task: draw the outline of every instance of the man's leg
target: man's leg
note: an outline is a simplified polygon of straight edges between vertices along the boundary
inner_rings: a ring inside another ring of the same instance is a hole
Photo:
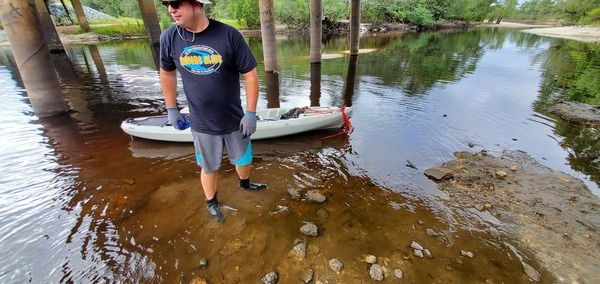
[[[217,219],[218,223],[223,221],[223,216],[220,211],[217,196],[218,168],[220,167],[222,156],[223,145],[220,137],[203,134],[198,133],[192,130],[194,138],[194,144],[196,151],[196,159],[198,164],[201,168],[200,175],[200,180],[205,196],[208,210],[211,216]]]
[[[267,184],[256,183],[250,182],[250,178],[251,164],[246,164],[248,165],[236,165],[236,171],[238,175],[240,182],[240,188],[246,190],[259,190],[267,188]]]
[[[224,135],[225,146],[227,150],[230,161],[234,166],[235,164],[237,174],[240,181],[240,188],[247,190],[258,190],[267,188],[266,184],[252,183],[250,181],[250,175],[252,164],[252,159],[253,157],[250,139],[242,137],[244,135],[238,131],[237,131]]]
[[[223,216],[219,208],[219,205],[217,197],[217,191],[218,171],[215,171],[209,174],[207,174],[201,169],[200,178],[203,190],[206,196],[207,208],[212,217],[216,218],[219,223],[223,222]]]
[[[209,174],[206,174],[202,169],[200,173],[200,178],[203,190],[207,200],[211,200],[216,194],[217,190],[218,172],[219,171],[215,171]]]
[[[244,165],[242,166],[236,165],[236,171],[240,180],[249,179],[251,170],[251,164],[247,164],[249,165]]]

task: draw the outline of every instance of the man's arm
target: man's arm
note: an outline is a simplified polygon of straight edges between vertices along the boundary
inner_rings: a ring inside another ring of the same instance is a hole
[[[248,72],[243,74],[244,81],[245,85],[246,99],[246,110],[249,111],[256,112],[258,98],[259,92],[259,81],[257,73],[256,68],[255,68]]]
[[[165,98],[165,103],[167,108],[173,108],[177,107],[176,99],[177,95],[177,75],[176,70],[171,71],[167,71],[161,68],[159,72],[160,76],[160,82],[164,98]]]
[[[168,119],[169,123],[175,128],[181,130],[185,129],[190,126],[187,121],[181,114],[177,107],[176,99],[177,95],[177,75],[176,71],[167,71],[161,68],[159,72],[160,76],[160,80],[161,86],[165,100],[165,104],[167,109]]]

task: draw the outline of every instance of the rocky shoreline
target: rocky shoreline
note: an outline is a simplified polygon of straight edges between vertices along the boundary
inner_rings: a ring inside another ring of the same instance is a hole
[[[544,167],[526,153],[519,151],[507,151],[499,157],[490,156],[484,150],[478,153],[460,152],[455,153],[456,160],[449,161],[438,167],[428,169],[425,174],[437,181],[439,188],[449,196],[449,205],[457,210],[474,210],[483,214],[490,214],[500,225],[481,228],[490,232],[502,231],[504,235],[517,241],[520,246],[533,253],[543,268],[548,270],[556,279],[551,282],[564,283],[600,283],[600,277],[597,270],[600,265],[600,234],[600,198],[592,193],[581,180],[563,173]],[[538,272],[524,261],[523,270],[535,282],[543,281]],[[547,278],[542,282],[549,282]]]
[[[564,120],[573,123],[590,127],[597,129],[600,129],[600,106],[596,106],[577,102],[560,102],[550,108],[550,112],[558,116]]]

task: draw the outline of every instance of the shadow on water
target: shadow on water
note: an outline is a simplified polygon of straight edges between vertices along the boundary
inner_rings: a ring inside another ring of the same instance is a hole
[[[405,283],[468,282],[528,283],[521,260],[540,271],[544,284],[553,282],[552,275],[508,236],[493,238],[485,229],[498,226],[493,216],[472,217],[475,213],[446,206],[447,197],[423,175],[423,170],[452,158],[452,152],[467,149],[469,143],[496,153],[508,148],[524,150],[556,169],[590,177],[588,185],[598,183],[597,168],[565,167],[565,159],[572,161],[582,158],[577,151],[588,152],[596,147],[597,134],[568,130],[554,118],[531,110],[538,97],[538,83],[544,76],[538,61],[549,42],[529,35],[499,30],[478,30],[459,33],[425,33],[417,35],[368,35],[361,40],[361,48],[377,50],[354,57],[345,55],[310,65],[307,60],[308,40],[304,37],[278,39],[279,74],[259,72],[262,84],[259,107],[287,107],[311,105],[352,105],[354,134],[321,140],[332,131],[319,131],[278,139],[253,142],[255,161],[252,180],[268,183],[270,189],[260,192],[239,191],[233,166],[225,164],[220,178],[219,199],[224,204],[225,224],[217,225],[207,216],[192,145],[131,139],[119,129],[120,122],[129,117],[151,115],[164,112],[154,56],[145,42],[130,41],[91,46],[68,46],[66,58],[57,58],[58,73],[72,114],[37,121],[30,112],[13,67],[1,72],[2,83],[10,88],[3,94],[16,109],[0,121],[7,136],[19,135],[19,140],[32,142],[7,144],[24,154],[0,159],[3,169],[19,164],[21,173],[11,171],[4,182],[10,190],[1,192],[3,207],[0,211],[2,252],[15,251],[13,259],[0,260],[1,280],[23,282],[100,282],[187,283],[199,276],[211,283],[258,282],[268,271],[278,271],[281,283],[297,282],[309,267],[315,271],[315,280],[332,283],[371,283],[364,255],[373,255],[391,271],[397,268],[404,272]],[[324,50],[343,53],[348,42],[343,37],[327,39]],[[21,196],[34,196],[41,191],[33,211],[20,212]],[[307,221],[317,224],[319,236],[305,236],[298,231]],[[307,202],[306,193],[316,189],[327,198],[325,203]],[[415,240],[433,255],[419,258],[410,246]],[[345,264],[341,274],[335,274],[327,262],[336,257]],[[307,244],[304,258],[289,253],[298,244]],[[260,62],[260,42],[255,38],[247,39]],[[27,176],[40,171],[50,176],[34,182]],[[10,56],[2,55],[2,65],[10,65]],[[461,250],[474,252],[474,259],[460,254]],[[408,159],[419,169],[405,167]],[[183,106],[186,100],[180,95],[178,103]],[[19,125],[29,126],[15,132]]]

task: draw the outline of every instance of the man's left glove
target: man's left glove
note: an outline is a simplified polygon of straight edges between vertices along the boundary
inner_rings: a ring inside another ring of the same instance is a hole
[[[244,135],[246,137],[250,137],[256,130],[257,123],[256,112],[248,111],[246,111],[243,117],[240,122],[240,130]]]

